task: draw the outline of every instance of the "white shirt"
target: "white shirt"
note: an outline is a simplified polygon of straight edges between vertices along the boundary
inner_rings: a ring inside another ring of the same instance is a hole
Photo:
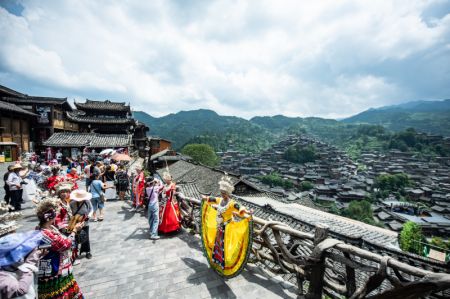
[[[9,185],[11,191],[20,190],[21,188],[22,187],[17,187],[18,184],[20,186],[21,181],[22,183],[22,178],[16,173],[15,172],[11,172],[9,175],[6,183]]]

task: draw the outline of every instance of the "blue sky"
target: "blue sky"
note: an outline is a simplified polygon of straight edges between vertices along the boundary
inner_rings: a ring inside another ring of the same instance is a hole
[[[410,0],[406,1],[293,1],[101,1],[78,0],[66,1],[30,1],[0,0],[0,84],[31,95],[66,97],[73,99],[107,99],[130,102],[134,110],[143,110],[154,116],[201,108],[211,109],[223,115],[234,115],[248,118],[259,115],[316,116],[334,118],[349,116],[370,108],[417,100],[432,100],[450,98],[450,1],[435,0],[427,1]]]

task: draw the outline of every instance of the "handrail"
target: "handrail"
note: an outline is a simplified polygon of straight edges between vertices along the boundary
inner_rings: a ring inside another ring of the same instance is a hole
[[[281,275],[296,284],[298,288],[299,295],[304,295],[308,298],[321,298],[323,293],[332,298],[363,298],[367,297],[376,298],[407,298],[429,296],[433,298],[444,297],[449,294],[443,294],[444,290],[450,291],[450,275],[445,273],[436,273],[401,262],[392,257],[381,255],[330,237],[327,226],[322,224],[316,225],[314,233],[298,230],[278,221],[269,221],[253,215],[254,228],[252,253],[250,261],[261,266],[277,275]],[[180,203],[183,227],[192,228],[194,232],[199,233],[200,200],[192,198],[181,198]],[[303,290],[306,285],[308,290]]]

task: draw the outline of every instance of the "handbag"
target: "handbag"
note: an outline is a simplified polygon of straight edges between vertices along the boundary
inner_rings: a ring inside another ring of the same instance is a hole
[[[100,199],[102,202],[106,202],[106,196],[105,198],[103,191],[102,193],[101,189],[99,193],[97,189],[93,184],[90,185],[95,187],[94,188],[100,195]]]

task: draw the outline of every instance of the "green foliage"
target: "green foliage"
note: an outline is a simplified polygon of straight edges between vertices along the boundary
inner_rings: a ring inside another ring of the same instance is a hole
[[[289,189],[293,187],[293,183],[290,181],[282,178],[279,173],[273,172],[271,174],[263,176],[259,178],[263,183],[272,186],[277,186]]]
[[[450,249],[450,243],[446,243],[442,238],[434,236],[431,240],[430,243],[430,244],[443,249]]]
[[[293,146],[289,146],[285,152],[283,158],[291,162],[297,163],[301,163],[314,162],[317,157],[316,150],[314,146],[310,145],[306,146],[294,145]]]
[[[189,156],[195,161],[196,161],[204,165],[211,166],[216,166],[219,164],[220,160],[218,156],[217,156],[212,147],[206,144],[189,144],[182,148],[182,154]]]
[[[351,201],[348,207],[348,208],[342,210],[341,215],[345,217],[354,219],[365,223],[382,227],[383,225],[373,219],[373,211],[371,207],[371,203],[367,200],[364,200],[360,201]]]
[[[302,191],[308,191],[314,188],[314,184],[309,181],[302,181],[300,184],[299,189]]]
[[[424,241],[425,239],[422,233],[422,231],[419,225],[411,221],[407,221],[403,226],[402,230],[400,234],[400,238],[399,242],[400,244],[400,248],[404,251],[406,251],[418,254],[422,254],[422,245],[419,243]]]
[[[375,186],[381,190],[379,191],[391,191],[395,192],[400,191],[406,187],[412,186],[413,183],[406,174],[402,173],[398,174],[391,175],[389,174],[383,174],[378,176],[375,181]]]
[[[443,101],[426,101],[412,102],[400,105],[387,107],[383,107],[379,109],[370,109],[347,119],[342,122],[351,123],[382,124],[388,129],[395,131],[401,131],[409,128],[413,128],[418,131],[426,132],[446,136],[450,136],[450,100],[445,100]]]

